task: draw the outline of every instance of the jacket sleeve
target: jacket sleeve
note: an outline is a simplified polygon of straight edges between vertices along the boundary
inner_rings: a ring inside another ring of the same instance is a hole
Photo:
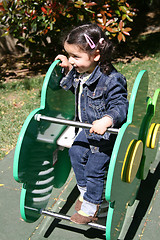
[[[106,93],[107,95],[105,99],[106,111],[108,116],[112,118],[114,128],[115,127],[119,127],[126,121],[128,109],[127,90],[127,85],[126,80],[123,75],[117,72],[118,73],[115,73],[110,75],[110,80],[108,84],[107,89],[108,90]]]
[[[76,72],[74,68],[73,68],[66,74],[68,75],[64,76],[60,82],[60,86],[65,90],[68,91],[66,90],[71,90],[74,94],[74,87],[73,85],[74,79],[76,76]]]

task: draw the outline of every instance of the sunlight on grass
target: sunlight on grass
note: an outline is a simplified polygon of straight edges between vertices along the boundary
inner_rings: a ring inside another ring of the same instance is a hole
[[[19,81],[9,82],[3,84],[0,89],[0,100],[1,104],[0,111],[0,159],[1,159],[12,149],[16,146],[17,138],[18,140],[18,135],[22,127],[24,121],[31,111],[40,106],[40,90],[42,86],[43,80],[42,76],[41,78],[28,79],[30,90],[26,90],[26,87],[23,81]]]
[[[32,111],[40,106],[40,93],[44,77],[37,77],[39,78],[26,79],[12,82],[2,83],[0,90],[0,100],[1,104],[0,111],[0,160],[11,150],[16,146],[18,135],[24,122],[26,118]],[[158,88],[160,88],[160,54],[157,54],[142,60],[135,60],[130,63],[125,64],[121,62],[114,66],[126,77],[128,85],[128,94],[130,98],[130,96],[133,85],[137,75],[140,70],[147,70],[149,75],[150,82],[149,83],[149,96],[153,96],[154,91]]]
[[[118,70],[126,77],[128,85],[128,90],[129,96],[130,96],[134,82],[140,70],[146,70],[148,71],[149,81],[149,85],[148,94],[151,98],[157,88],[160,88],[160,57],[157,53],[157,55],[141,60],[135,60],[130,63],[125,64],[123,63],[119,63],[115,65],[117,69]]]

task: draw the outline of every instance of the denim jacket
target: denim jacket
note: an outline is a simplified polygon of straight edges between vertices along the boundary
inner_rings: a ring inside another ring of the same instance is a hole
[[[109,75],[103,74],[98,65],[92,73],[87,81],[83,84],[83,91],[81,95],[81,114],[82,122],[84,122],[92,124],[92,122],[105,116],[109,116],[112,120],[113,124],[112,127],[119,128],[126,120],[128,108],[127,91],[127,85],[126,80],[122,74],[120,74],[112,65],[112,69]],[[79,86],[79,75],[73,67],[72,70],[60,81],[60,86],[66,90],[71,90],[75,95],[75,105],[76,121],[77,119],[77,110]],[[89,132],[89,130],[85,130],[86,136],[88,140],[92,140],[103,144],[105,139],[105,146],[108,148],[112,148],[115,140],[115,135],[107,132],[103,135],[94,134]]]

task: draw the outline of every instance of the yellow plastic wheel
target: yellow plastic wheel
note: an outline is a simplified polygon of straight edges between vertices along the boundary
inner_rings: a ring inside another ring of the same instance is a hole
[[[124,159],[122,168],[121,173],[121,179],[122,181],[126,182],[126,172],[127,168],[130,158],[133,147],[136,141],[136,140],[133,139],[128,146]]]
[[[125,156],[122,168],[121,175],[121,180],[128,183],[131,183],[134,179],[137,173],[141,160],[143,152],[143,142],[140,140],[135,140],[133,139],[128,146]]]
[[[152,140],[152,136],[154,129],[154,128],[156,124],[154,123],[152,123],[148,131],[147,140],[146,141],[146,145],[149,149],[150,148],[151,140]]]
[[[157,142],[159,138],[160,137],[156,137],[159,136],[160,132],[160,124],[156,124],[156,126],[154,128],[151,141],[150,147],[153,149],[156,147]]]
[[[141,140],[137,140],[136,143],[135,143],[131,154],[129,163],[127,167],[126,176],[126,182],[131,183],[134,179],[136,175],[142,158],[143,150],[143,142]]]

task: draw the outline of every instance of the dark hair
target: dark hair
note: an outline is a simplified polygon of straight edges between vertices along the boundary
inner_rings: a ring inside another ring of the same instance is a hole
[[[84,24],[79,26],[72,29],[69,34],[65,37],[64,42],[66,42],[69,44],[74,44],[78,45],[81,49],[90,54],[94,53],[95,50],[99,50],[100,52],[100,57],[99,64],[101,69],[103,73],[109,74],[111,70],[111,63],[113,50],[113,46],[111,42],[99,26],[95,24],[90,24]],[[86,40],[85,35],[86,33],[92,41],[93,41],[95,45],[94,49],[92,49]],[[103,38],[105,40],[101,41],[99,40]]]

